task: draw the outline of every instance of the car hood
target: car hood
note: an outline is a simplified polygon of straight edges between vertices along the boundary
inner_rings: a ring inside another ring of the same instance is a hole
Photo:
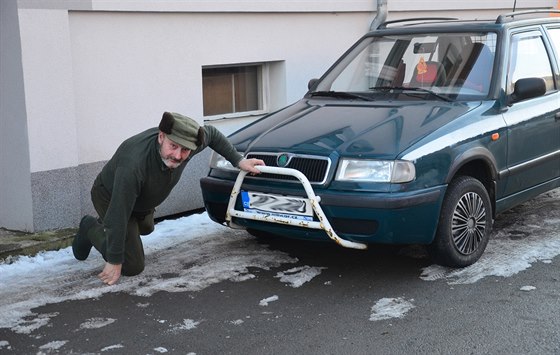
[[[342,156],[373,158],[394,159],[402,152],[420,139],[441,128],[453,120],[463,115],[477,105],[472,103],[421,101],[401,102],[393,104],[337,104],[316,100],[301,100],[293,105],[267,116],[240,130],[228,137],[240,152],[287,152],[324,155],[329,155],[335,152]]]

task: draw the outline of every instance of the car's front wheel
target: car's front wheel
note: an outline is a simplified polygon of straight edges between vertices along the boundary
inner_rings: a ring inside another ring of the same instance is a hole
[[[482,255],[487,245],[492,227],[492,208],[489,196],[483,184],[477,179],[466,176],[462,176],[453,180],[449,185],[441,208],[438,227],[434,241],[428,248],[433,261],[441,265],[453,267],[464,267],[475,263]]]

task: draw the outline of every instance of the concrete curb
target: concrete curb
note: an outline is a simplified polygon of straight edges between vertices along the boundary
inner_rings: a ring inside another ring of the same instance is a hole
[[[33,256],[42,251],[47,251],[58,250],[70,246],[77,229],[65,229],[36,233],[27,233],[16,231],[12,231],[0,228],[0,262],[9,262],[14,258],[20,256]]]

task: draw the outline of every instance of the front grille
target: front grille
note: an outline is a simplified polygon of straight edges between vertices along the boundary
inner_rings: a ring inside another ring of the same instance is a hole
[[[320,184],[325,183],[330,166],[330,159],[326,157],[291,154],[287,153],[249,153],[246,158],[253,158],[262,159],[267,166],[279,167],[278,162],[280,157],[287,158],[287,164],[281,167],[291,168],[299,171],[305,175],[311,184]],[[296,177],[286,175],[262,173],[251,178],[291,181],[297,181]]]

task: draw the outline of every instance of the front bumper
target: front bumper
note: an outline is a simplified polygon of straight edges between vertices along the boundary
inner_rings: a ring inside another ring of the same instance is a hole
[[[432,242],[437,226],[441,204],[446,186],[439,186],[414,192],[382,193],[373,192],[320,190],[315,192],[321,199],[320,205],[333,228],[340,237],[352,241],[362,243],[410,244],[428,244]],[[206,177],[200,181],[206,209],[211,219],[221,224],[225,223],[228,204],[235,181]],[[289,237],[322,240],[329,239],[324,231],[239,218],[234,218],[234,223],[244,227]],[[305,193],[279,187],[275,188],[251,183],[243,183],[242,190],[257,191],[277,194],[305,196]],[[237,200],[236,209],[242,210],[240,198]]]

